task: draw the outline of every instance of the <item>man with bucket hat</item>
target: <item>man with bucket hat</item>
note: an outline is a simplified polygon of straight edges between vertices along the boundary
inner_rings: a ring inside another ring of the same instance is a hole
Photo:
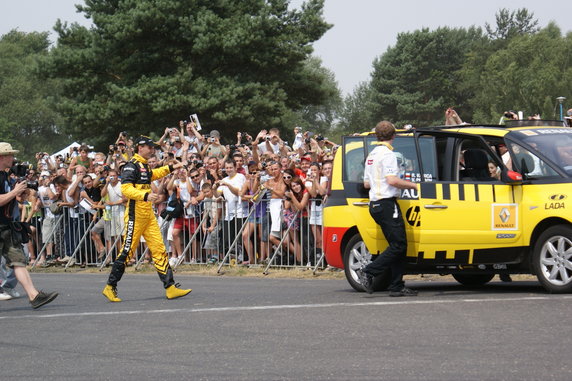
[[[128,200],[127,207],[125,211],[125,230],[122,249],[113,266],[106,286],[102,292],[111,302],[120,302],[121,300],[117,295],[117,284],[124,274],[126,262],[132,258],[137,247],[141,236],[143,236],[150,250],[156,270],[165,288],[167,300],[184,296],[191,292],[191,289],[182,289],[174,282],[172,269],[169,264],[168,259],[160,230],[152,208],[152,203],[158,200],[159,196],[151,191],[151,182],[167,175],[175,169],[183,167],[182,163],[176,161],[172,164],[153,169],[149,167],[147,161],[155,155],[155,150],[158,146],[153,140],[145,136],[140,136],[134,141],[137,152],[124,166],[121,173],[122,182],[121,189],[122,193]]]
[[[11,188],[8,181],[9,177],[7,170],[12,167],[14,161],[14,157],[19,151],[13,149],[10,143],[4,142],[0,142],[0,254],[6,259],[6,266],[13,269],[17,280],[21,284],[28,296],[31,306],[35,309],[53,301],[59,294],[54,292],[37,291],[26,268],[26,258],[22,249],[22,243],[27,241],[27,231],[19,222],[19,212],[16,197],[20,195],[27,189],[27,185],[26,181],[19,181]]]

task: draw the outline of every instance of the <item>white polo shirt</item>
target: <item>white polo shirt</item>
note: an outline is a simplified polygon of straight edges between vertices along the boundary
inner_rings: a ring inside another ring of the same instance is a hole
[[[370,201],[376,201],[385,198],[399,197],[400,193],[399,189],[388,184],[386,178],[389,176],[400,176],[396,155],[393,152],[393,148],[390,144],[382,143],[374,148],[366,158],[364,173],[364,182],[369,182],[370,186],[369,197]]]

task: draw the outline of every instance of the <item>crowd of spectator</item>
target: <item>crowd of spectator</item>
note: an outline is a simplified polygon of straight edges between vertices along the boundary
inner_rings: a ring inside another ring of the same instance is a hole
[[[235,137],[223,136],[215,129],[204,135],[200,124],[180,120],[178,127],[166,128],[157,143],[161,147],[147,163],[152,169],[178,160],[186,166],[151,184],[152,191],[161,196],[153,205],[162,228],[171,263],[214,263],[220,261],[228,250],[234,248],[234,258],[239,264],[266,263],[273,251],[279,248],[291,254],[292,265],[314,263],[321,254],[322,236],[322,203],[327,194],[331,178],[333,157],[338,146],[327,139],[296,127],[292,144],[282,139],[278,129],[262,130],[254,136],[239,132]],[[86,144],[73,148],[66,155],[51,156],[45,152],[36,153],[36,163],[29,166],[26,177],[30,188],[18,198],[22,220],[34,226],[33,237],[25,248],[31,264],[37,266],[59,264],[83,266],[111,261],[121,246],[126,198],[121,193],[121,169],[136,151],[132,137],[122,131],[107,152],[95,152]],[[140,258],[147,263],[150,258]]]

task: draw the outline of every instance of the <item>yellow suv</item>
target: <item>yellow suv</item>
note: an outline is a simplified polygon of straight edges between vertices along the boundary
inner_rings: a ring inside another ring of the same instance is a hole
[[[404,178],[420,183],[419,191],[403,190],[399,202],[405,221],[408,244],[406,274],[450,274],[461,284],[473,286],[485,284],[497,274],[535,274],[544,288],[551,293],[564,293],[572,291],[572,215],[568,198],[572,191],[572,128],[564,127],[562,122],[534,121],[515,121],[505,126],[465,126],[421,128],[411,132],[399,132],[393,144]],[[330,265],[343,269],[350,284],[356,290],[362,291],[356,271],[364,266],[388,246],[379,227],[369,215],[367,190],[363,187],[364,159],[376,144],[375,136],[370,133],[356,136],[346,136],[335,157],[331,191],[324,207],[324,246],[326,258]],[[374,289],[384,290],[389,282],[389,273],[375,278]]]

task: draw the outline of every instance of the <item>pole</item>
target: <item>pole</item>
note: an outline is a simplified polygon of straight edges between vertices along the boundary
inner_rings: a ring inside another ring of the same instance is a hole
[[[556,98],[559,103],[560,116],[560,120],[562,121],[564,120],[563,113],[563,103],[566,99],[565,97],[561,96]]]

